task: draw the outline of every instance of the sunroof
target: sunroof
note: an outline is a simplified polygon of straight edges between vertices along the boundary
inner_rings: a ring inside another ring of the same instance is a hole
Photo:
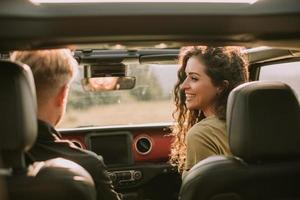
[[[141,3],[146,2],[165,3],[211,3],[230,3],[249,4],[253,4],[259,0],[28,0],[31,2],[35,4],[42,4],[61,3]]]

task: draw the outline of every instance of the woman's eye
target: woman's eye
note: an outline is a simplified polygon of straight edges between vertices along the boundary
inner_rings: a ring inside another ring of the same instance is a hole
[[[193,81],[197,81],[199,79],[195,77],[191,77],[192,82]]]

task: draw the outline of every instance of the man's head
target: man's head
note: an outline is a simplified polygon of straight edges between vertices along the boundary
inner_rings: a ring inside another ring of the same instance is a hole
[[[48,50],[26,51],[16,51],[11,54],[11,61],[18,61],[28,65],[31,69],[34,77],[36,88],[38,107],[38,115],[39,119],[43,120],[49,123],[54,126],[59,122],[64,113],[66,104],[66,100],[68,95],[68,91],[69,85],[74,75],[77,68],[77,64],[76,60],[72,56],[70,50],[66,49],[57,49],[53,50]]]

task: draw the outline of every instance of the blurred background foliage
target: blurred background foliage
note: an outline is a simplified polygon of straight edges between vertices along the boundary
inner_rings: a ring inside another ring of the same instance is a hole
[[[160,72],[156,69],[154,69],[158,66],[144,65],[138,65],[129,65],[127,69],[127,76],[136,76],[136,85],[133,89],[129,90],[104,91],[98,92],[90,92],[84,91],[80,82],[82,78],[82,74],[80,72],[73,82],[71,86],[68,102],[68,106],[67,109],[83,109],[91,107],[97,105],[106,105],[119,103],[127,99],[130,99],[138,101],[149,101],[162,100],[169,99],[171,94],[170,88],[168,88],[168,91],[164,91],[164,80],[158,80],[159,76],[158,75]]]

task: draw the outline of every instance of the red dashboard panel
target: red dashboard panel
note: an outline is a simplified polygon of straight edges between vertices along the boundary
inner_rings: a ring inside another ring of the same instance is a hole
[[[134,136],[132,146],[132,150],[135,162],[139,163],[142,162],[159,161],[163,162],[168,161],[170,153],[170,148],[172,137],[168,135],[164,132],[156,131],[146,132],[148,131],[138,132],[138,131],[133,134]],[[150,140],[152,145],[151,150],[146,154],[142,154],[138,152],[136,148],[136,144],[137,140],[142,137]]]
[[[170,152],[170,149],[172,138],[169,134],[161,129],[157,130],[148,130],[142,129],[144,130],[135,130],[130,132],[132,132],[133,140],[131,145],[132,149],[133,156],[135,163],[156,162],[164,162],[168,161]],[[67,139],[73,142],[78,146],[80,146],[84,149],[87,149],[87,146],[85,138],[86,134],[82,133],[77,133],[71,134],[65,134],[63,135],[63,139]],[[150,150],[146,154],[142,154],[137,151],[136,144],[137,140],[142,137],[146,138],[150,141],[152,146]]]

